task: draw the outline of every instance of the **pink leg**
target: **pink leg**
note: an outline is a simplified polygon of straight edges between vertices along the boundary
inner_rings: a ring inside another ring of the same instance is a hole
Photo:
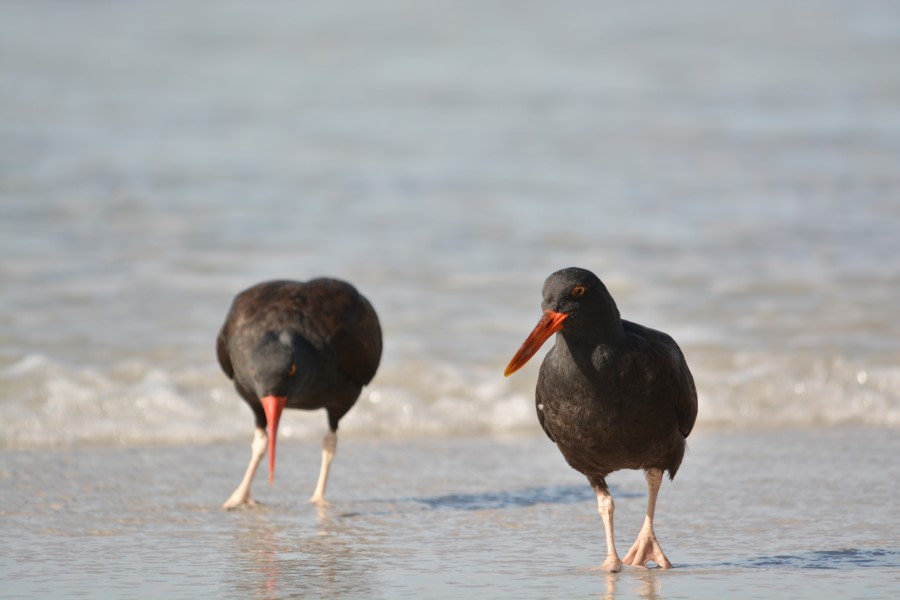
[[[646,516],[643,525],[636,541],[624,558],[623,563],[635,566],[646,567],[648,562],[653,561],[662,569],[667,569],[673,567],[663,552],[656,538],[653,528],[653,521],[657,497],[662,480],[663,472],[658,469],[648,469],[645,475],[648,485],[648,503]]]
[[[230,510],[242,506],[254,506],[258,503],[250,497],[250,485],[260,463],[267,451],[268,436],[264,428],[256,428],[254,432],[254,436],[251,448],[251,458],[244,476],[241,482],[229,498],[223,505],[223,507]]]
[[[319,478],[310,502],[317,504],[329,504],[325,498],[325,492],[330,471],[331,464],[336,452],[337,437],[336,432],[329,431],[322,440],[322,458]]]
[[[592,484],[597,498],[598,510],[604,525],[607,548],[607,557],[601,567],[604,570],[611,572],[617,572],[621,570],[622,564],[615,549],[614,538],[613,513],[615,508],[613,500],[606,485],[602,485]]]

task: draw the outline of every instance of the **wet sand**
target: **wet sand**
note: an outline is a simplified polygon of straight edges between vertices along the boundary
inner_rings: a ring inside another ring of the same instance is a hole
[[[701,431],[692,436],[690,450],[675,482],[664,482],[657,511],[657,535],[676,568],[670,571],[631,569],[612,576],[595,569],[604,556],[602,529],[589,486],[564,463],[553,444],[540,436],[382,440],[341,438],[329,492],[331,506],[318,509],[306,503],[317,475],[318,445],[314,440],[283,443],[273,488],[258,474],[254,494],[264,505],[255,509],[224,511],[220,506],[242,474],[250,444],[147,447],[97,447],[4,451],[0,487],[3,496],[0,565],[5,598],[57,597],[126,598],[476,597],[757,598],[889,598],[900,584],[900,513],[896,467],[900,438],[889,429],[809,429],[754,431]],[[620,554],[627,550],[640,526],[647,496],[640,473],[621,472],[610,477],[616,504],[616,539]]]

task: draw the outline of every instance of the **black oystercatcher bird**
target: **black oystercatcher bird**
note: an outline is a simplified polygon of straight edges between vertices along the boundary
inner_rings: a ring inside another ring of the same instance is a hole
[[[322,442],[322,462],[318,481],[310,502],[323,503],[331,463],[336,449],[338,422],[355,403],[363,387],[371,381],[379,364],[382,350],[382,338],[378,318],[370,303],[350,284],[335,279],[319,278],[307,282],[275,281],[260,283],[236,295],[217,340],[217,354],[220,365],[254,413],[256,421],[250,462],[241,483],[223,506],[228,509],[256,503],[250,496],[250,485],[262,458],[269,450],[269,483],[273,481],[277,427],[284,407],[310,410],[326,408],[329,430]]]
[[[608,553],[602,568],[618,572],[622,566],[614,545],[613,520],[614,504],[605,479],[609,473],[622,469],[644,469],[649,491],[646,519],[636,541],[624,558],[626,564],[645,567],[651,560],[663,569],[672,567],[655,538],[653,523],[657,495],[665,470],[673,479],[685,454],[686,440],[698,416],[695,384],[680,348],[669,335],[620,318],[616,304],[603,283],[590,270],[570,267],[553,273],[545,281],[542,294],[544,315],[504,371],[507,377],[524,365],[553,333],[558,333],[554,346],[541,364],[536,390],[537,416],[545,432],[557,445],[568,463],[587,477],[597,496],[598,509],[604,524]]]

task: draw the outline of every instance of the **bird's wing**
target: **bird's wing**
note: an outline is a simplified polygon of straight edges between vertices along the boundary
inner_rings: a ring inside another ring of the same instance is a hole
[[[555,439],[549,430],[545,421],[544,403],[547,397],[551,397],[551,394],[545,392],[543,382],[548,379],[539,375],[535,392],[535,403],[538,420],[542,428],[549,439],[555,443]],[[541,371],[543,371],[543,365],[542,363]],[[552,348],[550,352],[554,351]]]
[[[679,348],[678,353],[680,357],[681,374],[684,381],[683,392],[678,395],[676,403],[676,412],[678,420],[679,431],[687,438],[694,426],[698,412],[698,402],[696,388],[692,375]]]
[[[382,351],[382,339],[380,326],[374,310],[365,298],[358,294],[358,302],[346,308],[346,319],[337,330],[331,340],[337,354],[339,368],[360,385],[367,385],[373,378],[379,364]]]
[[[312,334],[318,341],[310,340],[316,345],[320,344],[323,350],[327,347],[334,357],[340,370],[359,385],[367,385],[373,378],[380,362],[382,350],[382,336],[378,318],[370,303],[351,285],[343,281],[328,279],[318,279],[309,282],[303,300],[309,306],[316,307],[316,318],[307,320],[307,334]]]
[[[671,373],[668,379],[674,381],[671,391],[674,397],[676,415],[679,430],[684,437],[688,436],[693,428],[697,416],[698,408],[696,387],[693,378],[681,349],[671,337],[666,336],[664,343],[664,352],[669,361],[669,369]]]
[[[228,351],[227,347],[225,326],[224,325],[217,337],[216,350],[218,361],[222,369],[230,379],[234,379],[234,371]]]
[[[663,332],[628,321],[622,320],[625,331],[637,346],[643,348],[656,356],[652,364],[657,365],[657,374],[662,381],[670,382],[669,392],[674,398],[675,408],[679,431],[687,438],[695,423],[698,410],[696,389],[693,378],[681,349],[671,336]]]

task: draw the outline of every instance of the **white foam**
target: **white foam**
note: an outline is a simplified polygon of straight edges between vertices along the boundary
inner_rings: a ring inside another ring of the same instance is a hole
[[[697,383],[700,393],[700,423],[710,426],[727,427],[769,427],[861,424],[865,425],[895,427],[900,426],[900,367],[881,365],[873,366],[838,358],[829,360],[819,359],[807,363],[792,356],[780,356],[776,354],[744,354],[736,355],[735,360],[740,366],[726,373],[720,368],[701,373]]]
[[[231,437],[249,426],[239,427],[239,404],[219,406],[216,398],[224,394],[215,386],[211,386],[207,398],[197,397],[179,384],[179,376],[186,381],[190,379],[190,372],[174,374],[159,368],[130,361],[113,365],[107,369],[70,367],[36,354],[25,358],[3,371],[7,393],[0,409],[3,425],[0,439],[7,446],[58,445],[88,443],[144,443],[206,441]]]
[[[100,443],[127,444],[209,442],[226,439],[249,439],[253,426],[253,415],[222,374],[206,367],[173,371],[131,360],[106,367],[75,368],[41,355],[30,355],[2,370],[5,392],[0,408],[0,444],[9,447]],[[868,365],[842,359],[804,363],[765,353],[742,353],[725,362],[693,361],[700,397],[699,427],[773,427],[859,424],[900,428],[900,367]],[[490,369],[412,363],[399,367],[387,364],[341,423],[342,434],[372,437],[508,434],[539,431],[534,411],[533,388],[537,368],[531,364],[520,372],[521,377],[506,378]],[[281,438],[318,439],[326,429],[325,412],[287,411],[282,420]]]

